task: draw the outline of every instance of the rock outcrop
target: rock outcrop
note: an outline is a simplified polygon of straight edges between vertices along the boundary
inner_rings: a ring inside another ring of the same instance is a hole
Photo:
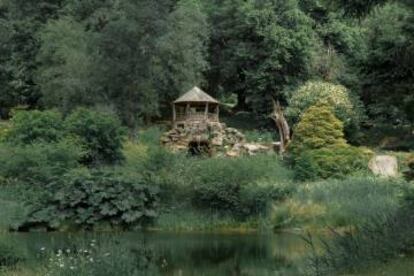
[[[241,132],[234,128],[228,128],[224,123],[214,122],[209,122],[203,123],[196,122],[192,123],[188,123],[183,127],[177,127],[165,133],[161,138],[161,143],[167,147],[174,151],[187,150],[194,145],[198,145],[211,153],[225,153],[233,148],[234,145],[246,142],[245,141],[245,137]]]
[[[396,157],[387,155],[380,155],[372,158],[369,163],[369,167],[372,172],[376,175],[386,177],[397,177],[399,174],[399,170],[398,161]]]
[[[247,143],[243,134],[236,129],[227,127],[224,123],[214,122],[209,122],[203,123],[196,122],[192,123],[188,123],[183,127],[177,127],[165,133],[161,138],[161,144],[174,151],[179,151],[202,152],[207,153],[210,155],[224,155],[230,157],[236,157],[244,154],[253,155],[263,153],[273,152],[274,150],[273,146],[254,143]]]

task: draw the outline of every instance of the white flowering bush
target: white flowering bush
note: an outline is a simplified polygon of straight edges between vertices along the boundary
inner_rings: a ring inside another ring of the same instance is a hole
[[[92,276],[97,275],[102,276],[125,275],[158,275],[152,252],[145,249],[139,246],[133,248],[126,243],[116,241],[112,241],[98,244],[96,240],[92,240],[88,243],[78,248],[63,248],[50,252],[45,248],[41,248],[41,253],[46,259],[45,272],[45,276]]]
[[[290,98],[288,99],[289,105],[286,111],[286,115],[290,120],[292,122],[297,122],[302,113],[312,106],[319,104],[326,104],[332,107],[335,114],[344,124],[345,128],[350,127],[354,125],[358,125],[363,118],[363,110],[362,105],[359,100],[352,96],[345,86],[339,85],[321,81],[308,81],[293,92]]]

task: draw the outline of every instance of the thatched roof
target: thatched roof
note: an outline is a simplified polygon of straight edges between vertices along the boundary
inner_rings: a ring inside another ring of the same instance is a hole
[[[197,87],[195,87],[177,99],[174,103],[186,103],[190,102],[207,103],[213,103],[218,104],[219,102],[215,99]]]

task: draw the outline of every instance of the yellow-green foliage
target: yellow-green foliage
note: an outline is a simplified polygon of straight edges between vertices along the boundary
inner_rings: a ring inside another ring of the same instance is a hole
[[[325,179],[333,177],[334,178],[344,178],[347,176],[354,174],[363,173],[368,170],[368,163],[373,154],[373,152],[366,148],[355,147],[348,145],[342,146],[334,146],[313,150],[304,151],[296,160],[295,165],[295,175],[297,179],[304,180]]]
[[[310,107],[319,103],[323,103],[331,106],[336,116],[347,126],[353,123],[358,123],[362,116],[361,106],[356,99],[353,99],[350,95],[349,91],[343,86],[321,81],[308,81],[294,92],[289,100],[289,106],[286,111],[287,116],[294,121],[298,120],[301,114]]]
[[[367,170],[367,165],[372,153],[369,149],[353,147],[347,144],[344,138],[343,127],[343,123],[335,116],[330,107],[324,104],[319,104],[309,108],[301,117],[299,122],[294,128],[294,134],[292,143],[290,147],[294,161],[295,173],[296,178],[301,180],[324,179],[332,177],[337,178],[341,178],[351,174],[363,172]]]
[[[343,123],[335,116],[330,107],[324,104],[319,104],[308,108],[301,117],[299,122],[294,127],[293,140],[289,148],[295,157],[307,150],[313,150],[331,146],[345,146],[346,142],[343,131]]]

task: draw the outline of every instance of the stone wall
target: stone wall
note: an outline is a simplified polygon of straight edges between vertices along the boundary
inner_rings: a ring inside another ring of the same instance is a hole
[[[189,151],[194,145],[198,145],[204,149],[200,151],[205,151],[210,155],[225,155],[233,157],[238,156],[243,153],[253,154],[261,152],[268,152],[273,151],[272,147],[259,144],[246,143],[245,137],[241,132],[234,128],[227,127],[224,123],[214,122],[206,122],[202,123],[196,122],[189,122],[183,127],[177,127],[163,134],[161,141],[162,145],[174,151]]]

